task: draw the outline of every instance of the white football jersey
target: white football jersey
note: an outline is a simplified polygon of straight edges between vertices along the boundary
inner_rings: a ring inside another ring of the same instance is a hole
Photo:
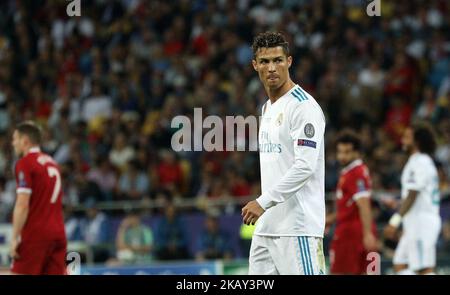
[[[403,170],[401,178],[401,193],[402,199],[406,198],[409,190],[419,191],[419,193],[413,205],[405,215],[403,219],[403,223],[405,230],[411,229],[412,230],[422,226],[430,228],[433,227],[440,227],[439,203],[440,199],[439,184],[439,179],[436,167],[432,159],[429,155],[422,153],[414,153],[409,158]]]
[[[325,168],[324,147],[325,118],[321,108],[314,98],[296,84],[294,87],[281,97],[273,105],[269,99],[263,107],[259,133],[259,145],[262,195],[256,201],[266,210],[256,224],[255,234],[263,236],[308,236],[323,237],[325,222],[325,203],[324,172]]]

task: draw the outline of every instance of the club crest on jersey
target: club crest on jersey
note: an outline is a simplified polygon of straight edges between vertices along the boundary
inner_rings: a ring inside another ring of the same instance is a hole
[[[315,134],[315,130],[314,126],[310,123],[307,123],[304,128],[304,132],[305,134],[308,138],[312,138]]]
[[[281,126],[283,119],[283,113],[280,113],[277,118],[275,124],[276,122],[276,126]]]

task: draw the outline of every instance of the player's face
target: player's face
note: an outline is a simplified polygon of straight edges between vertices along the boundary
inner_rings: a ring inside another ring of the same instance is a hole
[[[407,128],[404,132],[402,138],[402,147],[403,151],[408,152],[410,152],[413,148],[414,140],[413,131],[411,128]]]
[[[260,79],[265,87],[271,89],[277,89],[281,87],[288,79],[289,75],[289,69],[291,65],[292,61],[292,57],[285,54],[282,47],[278,47],[268,48],[260,48],[257,52],[256,56],[256,60],[253,60],[252,62],[254,69],[258,72]]]
[[[13,134],[12,145],[14,149],[16,156],[21,157],[23,154],[24,138],[16,129]]]
[[[359,157],[359,153],[357,152],[353,149],[353,145],[349,143],[339,143],[337,146],[337,159],[341,166],[345,166],[349,164],[351,162],[355,160]]]

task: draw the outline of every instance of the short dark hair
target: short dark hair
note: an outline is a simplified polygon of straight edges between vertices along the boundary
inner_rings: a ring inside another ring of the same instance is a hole
[[[336,145],[340,144],[351,144],[353,148],[353,150],[360,152],[362,151],[362,145],[361,140],[357,133],[352,130],[348,129],[345,129],[338,134],[336,141]]]
[[[284,52],[288,57],[289,55],[289,44],[286,40],[284,36],[284,35],[279,32],[272,32],[268,31],[259,34],[254,38],[253,42],[252,47],[254,58],[255,59],[256,59],[256,55],[258,50],[261,48],[265,48],[282,47]]]
[[[31,121],[25,121],[18,124],[15,129],[21,134],[23,135],[27,135],[32,143],[36,144],[40,144],[41,142],[42,134],[41,129],[35,122]]]
[[[432,156],[437,146],[435,134],[431,126],[427,123],[421,122],[423,123],[417,123],[411,126],[413,132],[414,142],[416,146],[420,152],[425,153]]]

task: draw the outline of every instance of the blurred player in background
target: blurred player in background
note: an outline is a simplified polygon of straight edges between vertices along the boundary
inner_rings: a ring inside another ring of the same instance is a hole
[[[396,249],[393,261],[396,274],[433,274],[436,263],[436,245],[441,227],[441,220],[439,212],[439,206],[440,198],[438,173],[432,157],[436,146],[436,140],[430,126],[424,125],[417,125],[405,130],[402,140],[403,150],[409,154],[409,158],[403,170],[401,177],[401,195],[402,199],[400,209],[391,218],[384,232],[387,238],[393,238],[400,224],[403,223],[403,232]]]
[[[256,70],[269,98],[262,108],[262,117],[259,133],[259,151],[260,155],[262,195],[255,200],[248,203],[242,210],[244,224],[254,224],[258,220],[252,240],[249,258],[249,274],[305,274],[312,275],[325,273],[325,263],[322,243],[325,221],[324,178],[324,143],[325,119],[321,108],[314,98],[290,79],[289,70],[292,63],[292,57],[289,53],[289,46],[282,34],[270,32],[258,34],[254,40],[253,47],[254,58],[252,62]]]
[[[16,274],[28,274],[32,275],[47,274],[65,274],[66,270],[65,258],[66,254],[66,241],[63,217],[62,202],[61,176],[59,167],[50,156],[40,152],[41,132],[38,126],[32,122],[27,121],[18,125],[13,134],[12,144],[16,155],[21,158],[16,163],[15,171],[17,187],[17,196],[13,213],[13,229],[10,253],[12,260],[11,273]]]
[[[361,142],[357,134],[349,130],[345,130],[338,137],[336,142],[337,146],[337,159],[342,167],[336,193],[336,212],[327,216],[327,225],[336,221],[336,227],[331,245],[330,254],[330,259],[331,265],[330,272],[333,274],[351,274],[358,275],[367,273],[367,268],[370,261],[367,260],[367,253],[377,250],[376,225],[372,217],[371,206],[371,181],[369,171],[367,167],[363,162],[361,158]]]

